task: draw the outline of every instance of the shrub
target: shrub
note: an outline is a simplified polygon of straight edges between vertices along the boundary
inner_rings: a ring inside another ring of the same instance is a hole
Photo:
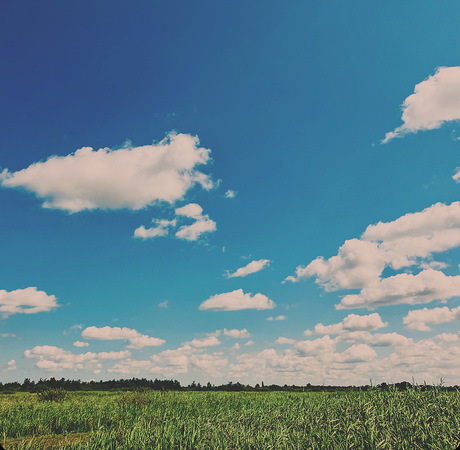
[[[38,399],[41,401],[48,401],[61,402],[66,399],[68,395],[67,391],[61,388],[57,389],[48,389],[37,393]]]

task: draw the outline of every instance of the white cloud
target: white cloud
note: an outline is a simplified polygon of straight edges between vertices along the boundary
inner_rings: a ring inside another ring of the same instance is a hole
[[[12,291],[0,290],[0,312],[4,317],[8,317],[9,315],[21,313],[28,314],[33,314],[41,312],[48,312],[58,307],[57,298],[53,295],[49,295],[42,291],[38,291],[36,287],[30,287],[23,289],[19,289]]]
[[[459,295],[454,287],[456,278],[447,277],[441,272],[433,269],[441,269],[447,267],[445,263],[431,260],[433,255],[460,246],[460,202],[455,202],[449,205],[437,203],[419,212],[407,214],[391,222],[380,222],[374,225],[369,225],[360,238],[347,240],[340,248],[337,255],[327,259],[319,257],[306,266],[297,267],[295,275],[287,277],[285,281],[297,281],[314,276],[317,282],[327,291],[342,289],[361,289],[360,294],[344,296],[339,309],[358,307],[375,307],[387,304],[406,303],[427,303],[436,299],[445,299]],[[422,271],[419,275],[400,274],[382,279],[382,274],[385,268],[396,270],[417,265]],[[443,286],[431,286],[430,279],[443,282]],[[433,293],[421,291],[433,287]]]
[[[317,277],[316,281],[328,291],[340,289],[350,289],[362,287],[378,280],[379,276],[382,272],[385,266],[384,256],[376,243],[364,241],[359,239],[352,239],[346,241],[343,246],[339,249],[338,255],[325,260],[323,257],[319,257],[305,267],[301,266],[297,267],[295,276],[288,276],[285,281],[290,281],[294,282],[314,276]]]
[[[414,343],[412,339],[397,333],[393,332],[391,333],[377,333],[370,335],[366,340],[370,344],[374,346],[381,347],[386,347],[391,346],[396,348],[405,345],[410,345]]]
[[[16,334],[8,333],[2,333],[0,336],[0,337],[5,338],[16,338],[17,336]]]
[[[195,203],[191,203],[176,209],[175,212],[176,215],[182,216],[190,218],[198,219],[202,218],[203,214],[203,210],[201,206]]]
[[[46,161],[34,163],[25,169],[12,173],[5,169],[0,175],[1,186],[15,188],[24,188],[43,200],[43,207],[63,210],[73,213],[85,210],[102,209],[110,210],[127,208],[133,210],[138,210],[150,205],[165,202],[171,204],[184,198],[187,191],[197,183],[207,190],[213,188],[214,184],[209,176],[198,170],[196,166],[205,165],[210,161],[210,150],[198,147],[199,139],[190,135],[171,133],[159,143],[137,147],[129,147],[113,150],[103,148],[96,151],[88,147],[81,148],[74,153],[66,156],[51,156]]]
[[[442,272],[429,269],[423,271],[416,275],[404,273],[383,279],[376,284],[368,287],[363,288],[359,294],[349,294],[342,298],[340,304],[336,305],[336,309],[347,309],[364,307],[370,309],[385,305],[404,304],[420,304],[429,303],[435,300],[445,300],[455,297],[460,296],[460,276],[446,276]]]
[[[377,356],[376,352],[373,348],[366,344],[357,344],[350,347],[340,354],[338,356],[336,359],[338,362],[347,363],[354,363],[370,361],[374,360]]]
[[[216,223],[210,219],[208,215],[204,215],[201,206],[195,203],[191,203],[175,210],[176,215],[195,219],[195,222],[189,225],[185,225],[179,228],[175,235],[177,238],[190,241],[195,241],[204,233],[216,231]]]
[[[82,348],[83,347],[88,347],[90,343],[86,342],[79,341],[78,340],[76,341],[72,344],[76,347]]]
[[[180,239],[191,241],[196,241],[202,234],[216,231],[216,224],[213,220],[209,219],[208,215],[204,215],[203,218],[196,220],[193,224],[189,225],[183,226],[176,232],[176,237]]]
[[[192,341],[184,343],[183,346],[189,345],[192,347],[197,348],[201,348],[219,345],[222,343],[214,336],[207,336],[209,337],[198,339],[193,339]]]
[[[233,190],[227,190],[225,193],[225,197],[228,198],[235,198],[237,194],[237,192]]]
[[[271,316],[266,319],[266,320],[271,321],[281,321],[286,319],[286,316],[282,315],[278,315],[280,316],[273,317]]]
[[[281,336],[275,342],[275,343],[283,345],[287,344],[288,345],[292,345],[296,343],[296,340],[294,339],[289,338]]]
[[[239,330],[237,329],[233,329],[229,330],[225,329],[223,330],[223,334],[226,336],[234,338],[246,338],[250,337],[250,334],[246,328]]]
[[[226,311],[233,311],[247,309],[258,309],[256,310],[272,309],[276,307],[275,303],[263,294],[258,293],[253,296],[249,293],[245,294],[242,289],[237,289],[237,290],[230,292],[212,296],[201,304],[198,309],[203,310]]]
[[[448,342],[456,342],[460,341],[460,335],[457,333],[442,333],[440,334],[435,336],[434,339],[440,339],[441,341]]]
[[[233,273],[227,272],[227,278],[244,277],[250,274],[258,272],[262,270],[270,264],[270,260],[264,259],[256,260],[251,262],[245,266],[239,268]]]
[[[81,334],[81,337],[87,339],[110,340],[127,340],[129,344],[127,348],[139,349],[148,346],[159,346],[166,342],[165,340],[140,334],[137,330],[124,327],[123,328],[117,327],[112,327],[106,326],[100,328],[93,326],[84,329]]]
[[[342,322],[326,326],[321,323],[319,323],[315,326],[313,331],[307,330],[303,333],[306,335],[319,334],[327,334],[340,335],[347,332],[362,331],[371,331],[379,329],[388,325],[386,321],[385,324],[378,313],[375,313],[367,315],[361,315],[351,314],[344,318]]]
[[[139,238],[145,239],[158,237],[167,236],[169,232],[169,227],[176,227],[176,219],[170,220],[165,220],[153,219],[152,222],[157,225],[154,227],[146,228],[143,226],[138,227],[134,232],[134,237]]]
[[[402,117],[403,125],[397,128],[393,131],[387,133],[382,143],[385,143],[396,137],[401,137],[409,133],[415,133],[421,130],[431,130],[439,128],[446,122],[460,120],[460,67],[456,66],[454,67],[439,67],[435,74],[415,86],[414,93],[405,99],[402,108],[403,112]]]
[[[321,355],[334,352],[336,347],[337,342],[335,339],[331,339],[327,334],[326,336],[313,340],[300,341],[295,344],[295,346],[302,354],[309,355]]]
[[[248,341],[243,345],[247,346],[250,346],[254,344],[254,341],[250,340]]]
[[[166,301],[163,301],[165,302],[160,302],[158,305],[158,307],[167,309],[168,307],[168,303],[170,302]]]
[[[11,371],[13,371],[17,369],[16,361],[13,359],[8,362],[6,368],[5,367],[4,372]]]
[[[41,369],[50,370],[70,369],[74,370],[83,369],[90,370],[99,369],[103,360],[111,360],[124,359],[130,357],[130,352],[126,350],[118,352],[103,352],[97,353],[89,352],[81,354],[76,354],[58,347],[45,345],[46,346],[37,346],[24,352],[24,357],[31,359],[38,359],[36,366]]]
[[[425,331],[429,331],[432,329],[426,324],[435,324],[451,322],[460,319],[460,307],[450,309],[447,307],[440,307],[431,309],[425,308],[422,309],[409,311],[407,315],[403,318],[403,322],[409,330]]]

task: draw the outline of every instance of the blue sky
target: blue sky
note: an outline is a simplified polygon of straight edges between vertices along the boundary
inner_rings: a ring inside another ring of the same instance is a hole
[[[2,6],[0,52],[3,63],[1,90],[0,196],[2,251],[0,262],[0,373],[3,381],[54,376],[85,379],[144,377],[215,382],[354,384],[408,380],[460,384],[460,301],[460,216],[459,159],[460,81],[458,1],[299,1],[287,2],[140,1],[134,6],[125,2],[12,2]]]

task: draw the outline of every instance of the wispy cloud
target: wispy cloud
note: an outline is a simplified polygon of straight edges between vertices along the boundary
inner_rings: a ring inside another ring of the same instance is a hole
[[[227,278],[244,277],[251,274],[258,272],[262,270],[270,264],[270,260],[266,259],[262,259],[260,260],[256,260],[249,263],[246,266],[238,268],[234,273],[227,272],[226,274]]]

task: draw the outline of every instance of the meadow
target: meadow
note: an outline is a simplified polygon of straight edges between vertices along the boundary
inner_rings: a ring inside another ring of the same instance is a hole
[[[404,391],[371,389],[367,391],[333,392],[183,392],[150,390],[130,392],[65,392],[49,399],[40,394],[24,392],[0,395],[0,442],[6,450],[58,448],[63,449],[409,449],[455,449],[460,442],[460,396],[457,391],[451,392],[440,389],[425,390],[415,387]]]

